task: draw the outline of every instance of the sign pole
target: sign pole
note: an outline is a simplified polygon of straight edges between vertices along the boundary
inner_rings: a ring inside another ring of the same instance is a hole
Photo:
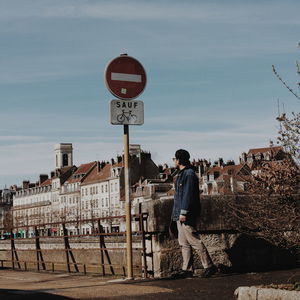
[[[124,160],[125,182],[125,204],[126,226],[126,234],[127,256],[127,278],[129,279],[133,279],[133,274],[132,251],[132,239],[131,216],[131,208],[130,193],[129,170],[129,125],[124,125]]]
[[[132,244],[131,210],[129,172],[129,125],[142,125],[144,122],[144,105],[142,101],[137,100],[131,101],[139,96],[143,91],[146,85],[147,77],[144,68],[138,60],[125,54],[122,54],[111,61],[110,61],[105,70],[104,76],[105,84],[108,89],[118,100],[112,100],[110,104],[110,122],[114,125],[124,125],[124,164],[125,205],[126,227],[127,260],[127,275],[128,279],[133,279]]]

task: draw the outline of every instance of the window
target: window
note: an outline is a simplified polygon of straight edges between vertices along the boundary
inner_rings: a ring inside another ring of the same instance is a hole
[[[108,185],[106,183],[105,188],[105,192],[108,192]]]
[[[68,154],[63,154],[63,166],[68,166]]]
[[[104,190],[103,185],[101,185],[101,191],[103,194]]]

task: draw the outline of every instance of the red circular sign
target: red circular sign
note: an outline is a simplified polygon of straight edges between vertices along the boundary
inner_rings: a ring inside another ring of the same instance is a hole
[[[128,100],[133,99],[139,96],[143,91],[145,87],[146,83],[146,73],[142,65],[139,61],[132,57],[125,55],[121,55],[110,62],[107,66],[105,70],[105,83],[109,91],[115,96],[120,99]]]

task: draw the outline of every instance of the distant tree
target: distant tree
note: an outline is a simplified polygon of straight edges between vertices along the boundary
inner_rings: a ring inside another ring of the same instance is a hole
[[[279,161],[271,157],[270,161],[263,161],[259,163],[248,184],[248,195],[247,199],[238,198],[234,201],[229,201],[225,207],[225,211],[226,216],[235,227],[241,232],[258,236],[277,245],[292,250],[300,255],[300,197],[299,193],[300,179],[300,171],[299,167],[300,159],[300,113],[292,113],[291,117],[287,117],[285,113],[277,118],[280,126],[278,134],[277,142],[283,149],[286,155],[284,159]],[[286,84],[278,74],[273,65],[273,70],[276,75],[296,98],[300,100],[299,96]],[[297,72],[300,77],[299,65],[297,62]]]
[[[294,160],[293,155],[297,151],[289,152],[284,160],[279,161],[273,160],[261,162],[256,171],[248,183],[248,198],[238,198],[225,204],[225,212],[226,216],[235,227],[241,232],[258,236],[276,245],[290,249],[295,252],[300,253],[300,196],[298,195],[300,182],[300,173],[298,164]],[[292,143],[293,138],[287,139],[287,136],[293,136],[291,127],[289,127],[287,133],[283,133],[278,137],[279,141],[285,141],[292,150],[296,143]],[[294,156],[299,158],[298,154]],[[286,119],[285,122],[290,122]]]
[[[277,71],[275,66],[273,64],[272,67],[273,72],[276,76],[289,91],[299,100],[300,100],[300,96],[292,89],[280,75]],[[296,61],[296,71],[299,77],[300,77],[300,67],[298,61]],[[298,89],[300,89],[300,82],[297,83]],[[298,43],[298,47],[300,51],[300,43]]]
[[[283,114],[276,119],[280,122],[280,127],[278,139],[278,143],[282,146],[286,153],[289,153],[294,161],[299,165],[300,161],[300,113],[292,113],[292,115],[289,119],[285,114]]]

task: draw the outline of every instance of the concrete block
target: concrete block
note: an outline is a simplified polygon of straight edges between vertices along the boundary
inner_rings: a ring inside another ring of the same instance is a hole
[[[293,291],[278,289],[268,288],[246,287],[239,287],[239,288],[235,290],[234,294],[237,300],[299,300],[300,298],[300,291]]]
[[[255,287],[240,287],[235,290],[234,294],[237,300],[257,300],[257,290],[259,290]]]

